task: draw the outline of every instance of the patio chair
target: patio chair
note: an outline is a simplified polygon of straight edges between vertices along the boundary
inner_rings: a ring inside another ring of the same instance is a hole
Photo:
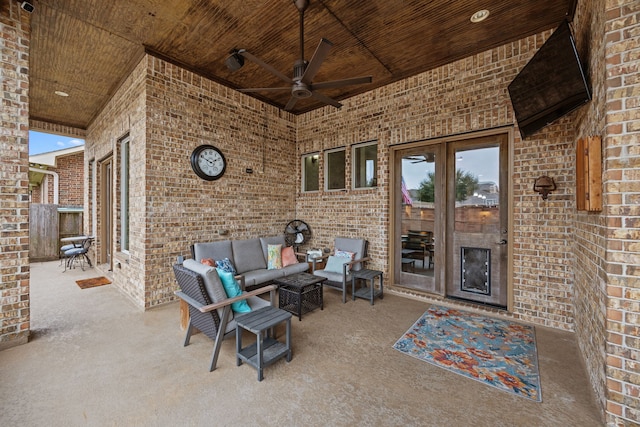
[[[75,246],[71,248],[64,251],[64,258],[67,258],[65,265],[65,272],[67,267],[72,268],[75,261],[79,260],[82,271],[84,271],[84,260],[86,260],[90,268],[92,266],[88,253],[95,237],[88,237],[83,240],[80,246]]]
[[[334,243],[334,253],[313,259],[312,270],[313,274],[328,279],[322,284],[334,288],[342,290],[342,302],[346,303],[347,284],[351,284],[351,271],[357,271],[363,269],[366,261],[371,260],[367,255],[368,243],[366,239],[336,237]],[[321,270],[316,270],[316,262],[319,260],[327,260],[325,268]],[[346,253],[354,255],[349,257],[339,256]]]
[[[272,285],[260,288],[250,292],[244,292],[239,296],[232,298],[228,298],[216,269],[188,258],[183,264],[177,264],[173,266],[175,277],[180,289],[174,293],[188,304],[190,317],[183,346],[188,346],[194,328],[199,330],[208,337],[214,340],[214,344],[209,371],[215,370],[219,353],[224,339],[230,336],[235,338],[236,328],[236,322],[232,311],[231,304],[238,301],[246,300],[252,310],[274,304],[276,286]],[[257,296],[270,291],[270,302]]]

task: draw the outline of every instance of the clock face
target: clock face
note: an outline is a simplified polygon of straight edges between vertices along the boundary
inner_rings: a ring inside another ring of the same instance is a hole
[[[220,150],[210,145],[201,145],[192,152],[191,159],[191,166],[195,173],[201,178],[207,180],[215,180],[220,178],[224,174],[226,167],[226,160]]]

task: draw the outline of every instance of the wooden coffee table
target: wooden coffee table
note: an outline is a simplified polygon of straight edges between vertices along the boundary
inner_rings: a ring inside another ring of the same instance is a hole
[[[301,321],[302,314],[307,313],[319,307],[323,310],[323,290],[322,283],[326,278],[307,273],[299,273],[293,275],[280,278],[273,280],[275,284],[279,285],[279,307],[299,317],[299,321]]]

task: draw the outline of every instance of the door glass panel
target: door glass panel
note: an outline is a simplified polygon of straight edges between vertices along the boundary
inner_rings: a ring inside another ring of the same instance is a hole
[[[436,214],[439,193],[436,170],[436,146],[427,146],[414,149],[403,150],[400,154],[401,158],[401,166],[400,189],[401,199],[400,226],[397,232],[398,240],[396,244],[396,259],[400,261],[400,265],[395,265],[400,285],[422,291],[435,292],[436,255],[434,246],[435,242]]]
[[[504,261],[506,257],[506,224],[503,224],[504,217],[501,204],[503,190],[500,186],[500,147],[498,143],[488,144],[484,142],[483,146],[476,148],[466,143],[452,150],[454,168],[449,173],[454,183],[450,186],[449,207],[453,207],[453,231],[451,238],[451,278],[448,282],[447,295],[468,300],[506,307],[506,273]]]

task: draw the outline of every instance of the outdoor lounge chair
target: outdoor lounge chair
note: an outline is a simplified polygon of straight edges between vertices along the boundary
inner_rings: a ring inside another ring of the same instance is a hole
[[[215,268],[204,265],[196,261],[189,259],[182,264],[177,264],[173,266],[174,273],[181,290],[174,293],[188,304],[190,317],[183,346],[188,346],[194,327],[199,330],[208,337],[214,340],[214,344],[209,371],[215,370],[222,340],[230,336],[235,337],[236,323],[230,304],[246,299],[252,310],[274,304],[276,286],[271,285],[249,292],[244,292],[239,296],[232,298],[228,298]],[[270,291],[270,302],[256,296]]]
[[[371,260],[367,255],[368,243],[366,239],[336,237],[334,243],[334,253],[313,259],[312,274],[327,278],[323,285],[328,286],[342,290],[342,302],[346,303],[347,284],[351,284],[351,271],[357,271],[363,269],[366,261]],[[322,259],[327,260],[325,268],[321,270],[316,270],[316,261]],[[353,254],[353,259],[340,257],[335,255],[347,252]]]

